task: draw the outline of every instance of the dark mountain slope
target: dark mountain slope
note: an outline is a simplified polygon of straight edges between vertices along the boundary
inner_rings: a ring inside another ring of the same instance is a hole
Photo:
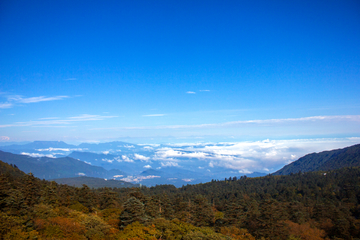
[[[287,175],[291,173],[305,172],[314,171],[325,171],[343,168],[344,167],[356,167],[360,166],[360,144],[352,146],[346,148],[309,154],[302,157],[296,161],[289,164],[280,169],[272,175]]]

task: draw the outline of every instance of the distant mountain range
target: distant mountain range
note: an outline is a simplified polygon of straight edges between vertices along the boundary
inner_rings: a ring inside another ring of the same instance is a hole
[[[52,180],[60,184],[65,184],[71,186],[80,187],[84,184],[88,186],[90,188],[102,188],[106,187],[111,188],[135,187],[139,187],[139,184],[133,184],[128,182],[117,180],[111,180],[113,179],[106,180],[101,178],[87,177],[83,176],[83,177],[68,178],[64,178],[54,179]]]
[[[27,173],[31,173],[35,176],[42,179],[66,178],[70,177],[83,176],[89,176],[103,178],[113,178],[114,175],[124,175],[124,172],[116,169],[109,170],[105,170],[103,167],[93,166],[82,161],[69,157],[58,158],[40,157],[36,158],[25,155],[21,155],[0,151],[0,160],[7,163],[15,165],[21,170]]]
[[[171,148],[164,146],[147,146],[121,142],[115,142],[95,144],[84,143],[77,146],[58,141],[38,141],[21,145],[0,146],[0,160],[16,166],[26,173],[30,172],[40,179],[51,179],[85,177],[108,179],[114,179],[149,186],[164,184],[171,184],[177,187],[189,184],[205,183],[215,179],[219,180],[231,177],[239,177],[245,175],[249,177],[260,177],[268,174],[257,172],[243,175],[236,170],[219,166],[215,167],[209,167],[209,162],[195,157],[185,157],[181,156],[176,159],[168,158],[164,159],[160,153],[163,149],[167,150]],[[360,144],[342,149],[309,154],[273,173],[275,175],[286,175],[291,173],[338,169],[343,167],[360,166]],[[196,154],[198,150],[191,151],[178,148],[172,149],[184,155],[191,153]],[[79,178],[75,180],[71,180],[73,184],[78,184],[90,178]],[[103,180],[100,185],[109,181]],[[201,149],[199,146],[193,149]]]
[[[23,144],[0,145],[0,150],[17,154],[19,154],[23,152],[30,153],[45,154],[64,155],[73,151],[84,151],[100,153],[129,153],[142,151],[144,148],[138,145],[124,142],[117,141],[105,143],[82,143],[78,146],[66,143],[62,141],[34,141],[34,142]]]
[[[36,177],[47,179],[52,179],[68,177],[83,176],[122,180],[134,183],[140,183],[147,186],[153,186],[161,184],[172,184],[178,187],[184,185],[208,182],[214,179],[221,179],[245,175],[234,169],[219,166],[213,167],[209,167],[210,161],[191,156],[192,152],[194,156],[205,146],[190,146],[190,150],[182,150],[180,146],[162,145],[140,145],[118,141],[103,143],[83,143],[77,146],[60,141],[36,141],[31,143],[19,144],[11,144],[0,147],[1,151],[7,152],[20,155],[17,157],[9,157],[2,159],[11,163],[17,162],[17,165],[26,172],[32,172]],[[165,157],[162,151],[166,151],[173,148],[177,152],[182,151],[184,156],[180,156],[177,158]],[[245,174],[250,177],[255,176],[262,176],[267,175],[264,173]],[[207,156],[213,156],[209,152]],[[152,171],[154,174],[147,174]],[[215,144],[210,144],[207,146],[212,146]],[[7,159],[12,158],[11,162]]]
[[[318,153],[313,153],[306,155],[291,163],[285,166],[281,169],[272,174],[274,175],[287,175],[293,173],[303,172],[318,171],[325,171],[339,169],[345,167],[360,167],[360,144],[340,149],[329,151],[325,151]]]

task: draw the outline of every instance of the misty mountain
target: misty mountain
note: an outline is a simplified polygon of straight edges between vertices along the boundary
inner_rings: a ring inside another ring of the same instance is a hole
[[[291,163],[285,166],[281,169],[274,173],[274,175],[287,175],[291,173],[305,172],[314,171],[325,171],[339,169],[345,167],[356,167],[360,166],[360,144],[340,149],[328,151],[324,151],[319,153],[313,153],[306,155]]]
[[[209,182],[213,179],[219,180],[231,177],[239,177],[245,175],[237,170],[220,166],[210,166],[210,161],[216,160],[216,155],[210,152],[202,153],[203,148],[211,146],[230,146],[229,144],[183,145],[138,145],[125,142],[117,141],[105,143],[83,143],[77,146],[58,141],[38,141],[21,145],[16,145],[4,146],[5,149],[14,154],[19,154],[23,160],[19,167],[24,168],[25,173],[31,171],[38,177],[47,179],[52,178],[72,177],[84,175],[94,177],[111,178],[151,186],[162,184],[173,184],[179,187],[183,185],[189,184]],[[263,173],[245,174],[250,177],[267,175]],[[83,165],[79,165],[79,161],[72,163],[68,161],[80,160]],[[67,169],[71,164],[75,165],[71,170]],[[30,159],[41,159],[41,161],[34,161]],[[179,154],[173,158],[171,154]],[[200,157],[207,156],[209,160]],[[64,166],[60,166],[62,162]]]
[[[0,145],[0,150],[16,154],[20,154],[24,153],[31,156],[38,156],[63,157],[69,154],[74,151],[90,152],[102,154],[111,154],[115,155],[130,154],[138,153],[144,155],[148,154],[153,151],[138,145],[124,142],[117,141],[105,143],[82,143],[78,146],[70,144],[60,141],[34,141],[34,142],[23,144]]]
[[[139,187],[139,184],[134,184],[127,182],[118,180],[114,180],[110,179],[111,180],[106,180],[102,178],[89,177],[81,176],[83,177],[66,178],[62,178],[54,179],[52,180],[56,182],[59,184],[65,184],[71,186],[80,187],[84,184],[88,186],[90,188],[105,188],[103,187],[112,188],[135,187]]]
[[[101,167],[91,165],[79,160],[70,157],[56,158],[41,157],[37,158],[0,151],[0,160],[7,163],[11,164],[15,164],[18,168],[26,173],[32,173],[36,177],[43,179],[65,178],[70,177],[81,176],[85,176],[105,178],[113,178],[114,175],[127,175],[124,172],[116,169],[109,171]]]
[[[76,146],[74,145],[68,144],[62,141],[35,141],[30,143],[24,144],[16,144],[4,146],[0,146],[3,150],[4,148],[17,150],[18,149],[36,149],[51,148],[49,147],[56,148],[76,148]]]
[[[82,143],[76,147],[80,148],[87,149],[87,151],[96,152],[110,152],[112,153],[117,152],[119,153],[136,152],[144,148],[138,145],[119,141],[112,141],[114,142],[100,143]]]
[[[142,168],[144,164],[139,164],[141,163],[136,164],[134,163],[135,161],[126,157],[118,156],[118,155],[98,153],[86,152],[81,152],[75,151],[68,155],[68,156],[88,163],[95,166],[100,166],[108,170],[116,168],[117,169],[124,169],[127,173],[136,174],[140,173]],[[136,161],[139,162],[141,161]]]
[[[24,152],[26,153],[30,153],[41,154],[41,155],[57,153],[62,155],[61,153],[68,151],[70,150],[68,149],[77,149],[77,146],[65,143],[66,142],[60,141],[34,141],[34,142],[23,144],[15,144],[3,146],[0,146],[0,150],[17,154],[20,154]]]

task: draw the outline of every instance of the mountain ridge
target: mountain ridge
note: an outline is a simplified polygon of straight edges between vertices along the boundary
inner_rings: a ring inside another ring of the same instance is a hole
[[[273,175],[288,175],[292,173],[304,172],[317,171],[325,171],[338,169],[346,167],[360,167],[360,144],[349,146],[349,147],[316,153],[312,153],[308,154],[289,164],[285,166],[279,170],[273,173]]]

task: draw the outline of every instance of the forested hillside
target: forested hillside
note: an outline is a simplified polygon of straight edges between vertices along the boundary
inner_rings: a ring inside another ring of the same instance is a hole
[[[169,185],[165,185],[148,188],[107,188],[91,189],[85,185],[78,188],[38,179],[30,175],[18,176],[10,171],[0,176],[0,235],[2,239],[157,239],[317,239],[356,239],[360,234],[360,168],[345,168],[333,171],[301,173],[284,176],[270,176],[255,178],[230,178],[225,181],[214,181],[204,184],[190,185],[179,188]]]
[[[314,153],[306,155],[291,163],[285,166],[281,169],[274,173],[274,175],[286,175],[292,173],[304,172],[315,171],[325,171],[343,168],[344,167],[360,167],[360,144],[340,149],[329,151],[325,151],[318,153]]]

